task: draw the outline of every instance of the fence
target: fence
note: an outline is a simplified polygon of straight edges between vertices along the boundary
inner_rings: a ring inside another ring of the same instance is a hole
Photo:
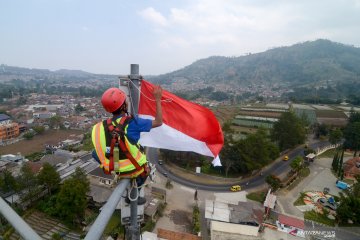
[[[321,148],[317,148],[316,152],[316,156],[317,156],[327,151],[327,150],[336,148],[341,145],[339,144],[333,144],[335,145],[330,145],[320,149]]]

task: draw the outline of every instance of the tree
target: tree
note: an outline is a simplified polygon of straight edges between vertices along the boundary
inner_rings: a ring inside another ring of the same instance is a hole
[[[294,113],[290,111],[291,112],[284,112],[279,119],[279,121],[275,123],[271,132],[271,139],[278,142],[280,150],[283,150],[294,147],[298,144],[304,143],[306,135],[305,134],[305,129],[301,121]]]
[[[340,194],[340,203],[337,209],[336,208],[337,218],[338,222],[341,223],[348,224],[348,221],[351,220],[355,226],[355,224],[360,224],[360,175],[357,175],[356,177],[355,175],[356,181],[353,185],[351,191],[347,190],[345,190],[345,194],[341,193]]]
[[[18,106],[25,105],[27,101],[27,98],[23,96],[19,96],[21,97],[17,100],[16,105]]]
[[[77,180],[82,184],[83,184],[84,189],[85,187],[86,192],[90,191],[90,183],[87,177],[85,171],[78,167],[75,170],[75,172],[73,176],[72,177]]]
[[[329,126],[323,123],[319,125],[317,125],[316,131],[315,133],[317,138],[319,138],[321,136],[327,136],[329,133]]]
[[[338,177],[341,177],[341,175],[343,171],[343,160],[344,154],[344,150],[343,148],[339,163],[338,168]]]
[[[308,127],[310,124],[309,118],[308,118],[307,114],[303,111],[300,116],[300,119],[303,125],[303,126]]]
[[[39,190],[38,188],[38,184],[37,179],[30,166],[28,163],[24,163],[21,168],[20,171],[20,189],[25,191],[22,197],[23,200],[29,200],[31,204],[32,203]]]
[[[333,158],[332,164],[332,168],[335,173],[337,172],[339,163],[339,150],[337,150]]]
[[[52,129],[53,128],[61,127],[63,122],[63,118],[60,116],[56,115],[52,117],[49,120],[49,125]]]
[[[360,122],[360,112],[356,112],[352,109],[350,112],[349,121],[349,123]]]
[[[18,187],[18,183],[16,180],[12,175],[13,174],[6,169],[5,170],[0,178],[0,189],[5,193],[13,191],[17,191],[19,186]]]
[[[75,174],[70,178],[64,181],[56,200],[56,207],[58,215],[65,221],[69,223],[79,222],[83,219],[85,211],[87,204],[87,198],[86,194],[90,188],[89,182],[86,178],[84,179],[82,170],[77,170],[80,168],[77,168]],[[80,176],[77,175],[79,172]]]
[[[37,134],[41,134],[45,132],[45,127],[43,126],[35,126],[32,128]]]
[[[78,114],[86,110],[85,109],[85,108],[80,105],[80,103],[78,103],[75,107],[75,112]]]
[[[349,148],[353,150],[354,150],[354,158],[356,155],[358,150],[360,150],[360,122],[349,122],[345,128],[344,132],[344,136],[345,140],[344,145],[345,148]]]
[[[48,163],[44,163],[42,168],[37,177],[38,180],[40,184],[43,184],[47,189],[50,195],[52,190],[57,188],[61,181],[59,173],[55,170],[55,168]]]
[[[32,132],[29,131],[27,132],[22,136],[27,140],[28,140],[32,139],[34,136],[34,134]]]
[[[225,172],[225,176],[227,177],[230,169],[235,166],[236,162],[239,157],[237,154],[237,149],[234,142],[233,142],[227,138],[225,138],[223,148],[220,154],[224,168]]]
[[[360,175],[356,175],[355,177],[356,181],[353,185],[352,188],[352,193],[355,197],[360,198]]]
[[[340,142],[343,136],[342,131],[340,129],[336,128],[337,129],[330,130],[329,137],[329,142],[332,144],[336,144]]]
[[[84,133],[82,141],[82,150],[85,151],[92,151],[94,148],[92,141],[91,134],[90,132],[86,132],[88,133]]]
[[[291,167],[293,171],[298,172],[300,171],[303,165],[303,158],[301,156],[297,156],[290,164],[290,168]]]
[[[273,191],[274,192],[281,187],[281,182],[279,178],[277,176],[273,175],[268,175],[265,180],[269,185]]]
[[[220,154],[225,171],[226,177],[231,169],[232,170],[237,173],[247,173],[256,169],[258,169],[265,165],[266,165],[278,157],[279,153],[279,150],[277,146],[269,140],[267,133],[264,129],[259,129],[256,133],[248,135],[246,139],[234,140],[231,133],[224,128],[225,141],[224,146]]]

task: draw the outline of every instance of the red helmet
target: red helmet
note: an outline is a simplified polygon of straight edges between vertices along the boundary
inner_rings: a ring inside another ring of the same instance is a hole
[[[110,88],[104,92],[101,99],[101,102],[104,108],[107,112],[111,113],[115,111],[122,106],[126,99],[126,95],[124,92],[117,88]]]

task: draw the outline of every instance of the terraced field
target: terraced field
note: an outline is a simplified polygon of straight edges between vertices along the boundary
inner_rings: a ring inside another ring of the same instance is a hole
[[[237,119],[233,119],[232,123],[235,125],[240,126],[254,127],[256,128],[260,127],[267,128],[271,128],[273,127],[273,123],[261,121],[253,120]]]
[[[260,112],[250,111],[245,111],[243,110],[238,112],[239,115],[250,116],[263,117],[278,118],[280,117],[282,113],[278,112],[258,111]]]
[[[26,218],[25,219],[25,220],[30,226],[33,229],[37,232],[42,239],[52,239],[52,235],[55,233],[61,234],[59,235],[62,236],[62,239],[69,240],[77,240],[81,239],[79,234],[71,231],[64,225],[60,223],[56,220],[52,218],[51,218],[40,212],[36,211]],[[14,232],[9,238],[11,240],[15,240],[22,239],[18,233]]]
[[[301,115],[306,115],[307,118],[311,125],[312,124],[313,124],[317,122],[316,114],[314,110],[307,109],[303,109],[295,108],[294,111],[296,115],[300,118],[303,116]]]
[[[347,118],[344,112],[342,111],[326,110],[318,110],[314,111],[316,112],[316,117],[321,118]]]
[[[238,111],[238,107],[236,106],[222,106],[220,107],[219,107],[212,109],[213,112],[220,123],[221,124],[222,124],[227,121],[232,120],[236,115]]]

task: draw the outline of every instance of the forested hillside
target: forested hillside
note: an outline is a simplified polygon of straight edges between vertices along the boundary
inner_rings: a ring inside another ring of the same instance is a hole
[[[308,86],[314,84],[326,84],[330,83],[360,81],[360,48],[333,42],[326,40],[318,40],[296,44],[288,47],[282,47],[276,48],[260,53],[237,57],[225,57],[215,56],[199,60],[184,68],[170,73],[151,78],[151,80],[164,84],[170,83],[182,78],[192,82],[197,81],[204,81],[210,83],[222,81],[231,82],[235,82],[240,85],[268,83],[279,83],[289,87],[304,86]]]

